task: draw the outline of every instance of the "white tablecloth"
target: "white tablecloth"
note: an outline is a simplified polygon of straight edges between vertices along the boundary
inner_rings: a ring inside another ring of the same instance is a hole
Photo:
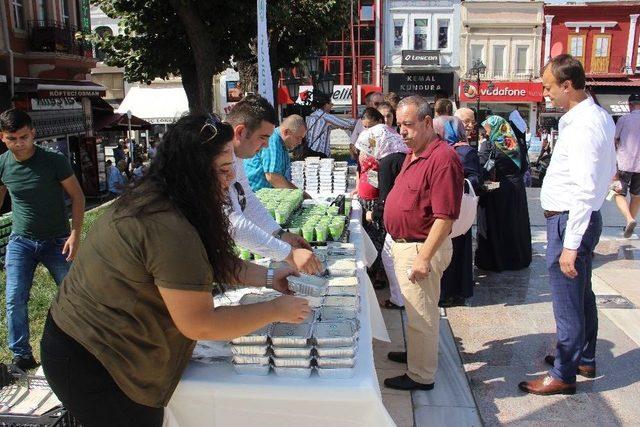
[[[374,364],[372,349],[372,337],[389,341],[389,337],[370,281],[366,273],[365,264],[375,261],[375,249],[360,224],[361,207],[355,200],[353,206],[354,214],[350,222],[351,240],[356,244],[358,271],[362,307],[359,317],[361,328],[354,377],[349,379],[322,379],[315,374],[306,379],[281,378],[272,373],[267,377],[237,375],[229,363],[219,362],[212,364],[190,362],[167,408],[164,425],[172,427],[243,426],[277,427],[294,426],[315,427],[365,426],[370,427],[395,425],[383,404]]]

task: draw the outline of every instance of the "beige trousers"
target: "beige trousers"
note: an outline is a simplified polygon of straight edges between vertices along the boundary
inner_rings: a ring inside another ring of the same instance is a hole
[[[440,294],[440,280],[452,257],[452,241],[448,237],[442,244],[431,261],[431,270],[428,277],[415,283],[409,281],[407,272],[411,267],[423,243],[394,243],[392,249],[395,271],[404,300],[408,321],[407,338],[408,376],[416,382],[427,384],[434,383],[438,360],[439,324],[439,310],[438,305]]]

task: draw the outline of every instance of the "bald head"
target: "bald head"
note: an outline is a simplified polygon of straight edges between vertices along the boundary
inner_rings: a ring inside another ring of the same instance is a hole
[[[459,118],[463,122],[466,133],[468,137],[472,135],[476,124],[475,119],[475,115],[474,111],[466,107],[462,107],[455,112],[454,116]]]
[[[284,142],[288,150],[292,150],[300,144],[305,136],[307,131],[305,120],[300,116],[295,114],[286,117],[281,124],[279,131],[282,139]]]

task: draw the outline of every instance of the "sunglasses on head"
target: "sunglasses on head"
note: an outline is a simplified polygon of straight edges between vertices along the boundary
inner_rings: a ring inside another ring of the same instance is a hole
[[[207,143],[215,139],[218,134],[218,126],[222,123],[216,115],[210,114],[203,125],[200,131],[200,135],[202,138],[202,144]]]
[[[244,211],[246,207],[247,202],[245,193],[244,189],[240,183],[236,181],[233,185],[237,193],[238,201],[242,212],[243,211]]]

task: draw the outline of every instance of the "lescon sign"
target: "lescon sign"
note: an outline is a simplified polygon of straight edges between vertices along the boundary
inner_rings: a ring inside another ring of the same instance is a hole
[[[543,90],[541,83],[529,82],[493,82],[490,87],[489,82],[482,82],[479,91],[476,83],[466,82],[460,82],[460,98],[462,102],[476,101],[479,92],[481,101],[486,102],[542,102],[543,98],[542,94]]]

